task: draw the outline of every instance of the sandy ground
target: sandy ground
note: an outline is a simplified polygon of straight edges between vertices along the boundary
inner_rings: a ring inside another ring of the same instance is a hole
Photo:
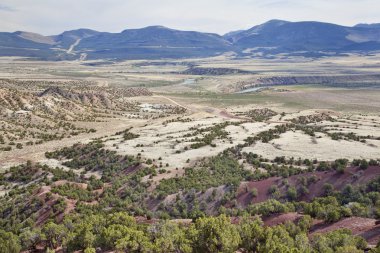
[[[192,120],[189,122],[174,122],[163,125],[164,119],[158,120],[139,128],[135,128],[130,131],[140,135],[140,137],[135,139],[123,142],[121,135],[106,142],[107,148],[114,150],[123,155],[135,155],[139,154],[146,159],[156,159],[155,163],[158,167],[161,162],[163,166],[168,172],[164,174],[160,174],[153,180],[155,181],[165,178],[183,175],[183,168],[191,166],[198,160],[205,157],[211,157],[216,155],[228,148],[233,147],[239,144],[243,144],[245,139],[258,133],[273,128],[276,124],[256,122],[257,123],[248,122],[244,123],[242,120],[238,119],[218,108],[206,107],[186,104],[185,106],[192,114],[182,117]],[[210,146],[206,146],[196,149],[190,149],[192,143],[191,139],[203,136],[196,136],[186,137],[187,134],[192,134],[194,129],[211,127],[215,124],[227,121],[241,123],[237,126],[231,125],[224,128],[228,133],[228,139],[218,139],[214,140],[215,147]],[[182,107],[182,105],[171,99],[168,100]],[[168,99],[161,97],[155,97],[162,99]],[[184,150],[187,146],[188,150]]]
[[[364,143],[353,141],[340,140],[336,141],[322,133],[316,133],[316,139],[299,131],[295,132],[289,131],[281,135],[281,138],[273,140],[268,143],[263,143],[259,142],[254,146],[245,148],[243,151],[248,152],[252,152],[263,156],[267,158],[274,158],[278,156],[292,157],[305,159],[334,160],[338,158],[343,158],[352,159],[356,158],[367,159],[376,159],[380,158],[380,140],[376,140],[380,135],[380,117],[372,115],[351,115],[347,119],[347,115],[327,110],[305,110],[287,114],[280,121],[288,121],[297,117],[311,115],[317,113],[329,113],[337,121],[325,121],[309,124],[316,126],[322,126],[331,133],[335,132],[340,133],[354,133],[358,136],[370,136],[374,139],[369,139]],[[276,120],[277,116],[270,121]]]
[[[32,146],[10,152],[1,152],[0,157],[0,166],[4,168],[27,160],[40,161],[55,167],[60,165],[46,160],[44,156],[44,152],[54,150],[80,142],[87,142],[94,138],[103,137],[106,142],[106,147],[124,155],[131,155],[135,156],[139,154],[146,159],[155,159],[157,167],[161,164],[169,172],[158,175],[158,179],[182,175],[184,167],[192,166],[194,162],[201,158],[214,156],[226,149],[244,143],[245,138],[254,136],[261,132],[266,131],[297,117],[328,111],[325,110],[306,110],[289,112],[283,117],[277,115],[267,122],[246,122],[242,119],[234,117],[234,112],[258,108],[258,106],[239,106],[226,109],[199,104],[193,104],[170,97],[159,95],[151,97],[139,98],[139,102],[152,103],[167,103],[186,108],[188,112],[184,115],[175,115],[168,117],[148,120],[119,118],[120,119],[112,119],[108,122],[96,124],[97,133],[91,134],[85,134],[65,140],[48,142],[37,146]],[[365,143],[350,141],[335,141],[321,133],[316,134],[321,138],[313,138],[300,132],[289,131],[277,139],[266,144],[259,142],[254,146],[245,148],[243,152],[252,152],[268,158],[274,158],[278,156],[295,157],[324,160],[334,160],[338,158],[372,158],[376,159],[380,157],[380,140],[369,140]],[[379,136],[378,126],[380,118],[375,116],[350,115],[349,119],[344,115],[333,112],[338,120],[337,122],[319,122],[315,124],[325,127],[331,131],[348,132],[354,132],[360,135],[368,135]],[[199,136],[184,137],[185,135],[194,133],[194,129],[209,127],[226,121],[239,122],[238,126],[229,126],[225,129],[229,134],[227,139],[217,139],[213,142],[216,147],[206,146],[196,149],[189,148],[192,139]],[[112,135],[133,126],[132,132],[141,136],[133,140],[123,141],[121,136],[112,136]],[[177,118],[190,119],[190,122],[178,122],[164,123],[168,120]]]
[[[380,141],[376,140],[372,140],[367,143],[362,143],[354,141],[346,141],[344,140],[336,141],[323,134],[318,133],[317,136],[323,137],[316,139],[317,143],[314,143],[311,137],[301,132],[291,132],[291,131],[281,135],[281,138],[274,140],[269,143],[258,142],[255,146],[244,148],[243,152],[252,152],[272,159],[279,156],[307,159],[330,160],[341,158],[354,159],[352,158],[378,159],[380,156]]]
[[[2,169],[25,162],[28,160],[36,161],[40,161],[45,159],[45,152],[54,150],[80,142],[86,143],[93,139],[103,137],[106,135],[115,134],[116,132],[124,130],[128,128],[133,125],[134,126],[144,124],[145,121],[141,120],[129,119],[122,118],[118,119],[110,119],[109,122],[98,122],[93,126],[97,131],[96,133],[84,134],[77,136],[57,141],[52,141],[44,143],[39,145],[31,146],[27,146],[20,150],[13,150],[10,152],[0,152],[0,168]],[[90,126],[94,123],[89,123]]]
[[[326,122],[317,124],[338,125],[334,131],[353,132],[359,135],[367,135],[380,136],[380,120],[378,115],[363,116],[354,111],[378,113],[380,106],[379,98],[380,90],[349,90],[314,87],[297,87],[289,86],[290,91],[281,93],[271,91],[255,94],[240,95],[234,94],[224,94],[226,88],[239,81],[247,80],[257,76],[339,74],[355,73],[360,74],[376,74],[380,69],[379,61],[380,55],[364,56],[353,55],[349,57],[334,57],[317,59],[293,58],[233,60],[225,56],[202,59],[189,59],[165,63],[165,61],[129,61],[93,66],[88,66],[78,62],[41,62],[9,57],[0,58],[0,78],[12,78],[38,80],[96,80],[100,85],[133,86],[144,86],[156,92],[155,96],[142,98],[129,98],[144,103],[159,103],[176,105],[188,109],[186,116],[191,118],[192,122],[173,122],[165,126],[161,123],[170,118],[150,120],[143,120],[122,118],[87,126],[97,129],[97,133],[81,135],[60,141],[52,141],[36,146],[28,146],[23,149],[0,153],[0,169],[29,160],[44,161],[44,153],[80,142],[87,142],[92,139],[112,135],[133,125],[133,132],[140,134],[140,138],[122,143],[120,137],[106,143],[108,147],[123,154],[136,155],[140,152],[144,158],[157,159],[161,156],[164,167],[168,162],[170,173],[161,176],[169,177],[182,172],[174,169],[189,166],[186,161],[190,158],[190,165],[199,158],[213,156],[227,148],[243,143],[244,139],[283,123],[287,120],[300,116],[314,113],[316,109],[335,110],[340,116],[341,110],[353,114],[344,116],[348,123],[338,122]],[[255,146],[244,149],[270,158],[281,155],[292,157],[316,158],[327,160],[345,157],[380,158],[380,142],[372,139],[367,144],[347,141],[334,141],[323,136],[314,144],[310,137],[300,133],[289,132],[268,144],[259,143]],[[284,117],[276,116],[268,123],[245,123],[238,126],[230,126],[226,129],[229,133],[229,140],[215,140],[216,147],[207,146],[193,150],[184,150],[190,143],[189,138],[184,138],[191,127],[210,126],[214,123],[230,121],[236,122],[245,120],[234,117],[234,112],[264,107],[288,114]],[[188,64],[211,68],[232,68],[256,72],[248,75],[204,76],[183,75],[179,73],[189,68]],[[193,84],[185,81],[190,79],[194,79]],[[358,120],[361,125],[355,125]]]

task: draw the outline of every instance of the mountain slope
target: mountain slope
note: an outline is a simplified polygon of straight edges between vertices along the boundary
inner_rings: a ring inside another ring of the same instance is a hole
[[[281,20],[271,20],[263,24],[255,26],[247,30],[243,30],[234,32],[227,33],[224,37],[226,39],[234,43],[235,43],[241,39],[260,34],[263,31],[269,31],[281,26],[284,24],[289,23],[289,22]]]
[[[368,28],[380,28],[380,23],[368,24],[366,24],[362,23],[364,24],[359,24],[355,25],[355,27]]]
[[[341,51],[360,50],[376,50],[380,49],[377,44],[380,40],[380,30],[371,26],[367,27],[346,27],[328,23],[314,22],[290,22],[279,20],[271,20],[271,21],[233,35],[226,34],[224,38],[234,43],[234,45],[241,49],[260,47],[265,47],[275,52],[284,52],[305,51],[309,52],[322,51],[333,51],[337,52]],[[370,44],[366,48],[366,43]]]
[[[47,40],[46,41],[42,35],[38,35],[29,33],[22,32],[8,33],[4,32],[0,34],[0,56],[11,56],[34,57],[47,57],[53,53],[50,48],[51,44],[50,46],[51,41]],[[45,42],[48,41],[50,42],[48,43]]]
[[[139,29],[128,29],[118,33],[100,32],[88,29],[80,29],[64,32],[58,35],[46,36],[28,32],[0,33],[0,56],[13,56],[34,57],[47,60],[107,59],[121,60],[132,59],[152,59],[204,57],[214,56],[229,52],[235,52],[244,56],[252,56],[259,52],[263,55],[284,53],[288,54],[310,56],[323,55],[356,51],[364,53],[380,50],[380,29],[379,24],[360,24],[353,27],[349,27],[326,23],[309,21],[305,22],[291,22],[280,20],[272,20],[263,24],[255,26],[247,30],[235,31],[222,36],[216,34],[176,30],[160,26],[152,26]]]
[[[14,34],[26,40],[28,40],[37,43],[52,45],[56,43],[53,38],[48,37],[35,33],[28,32],[22,31],[18,31],[14,33]]]
[[[14,56],[33,57],[48,60],[53,60],[66,59],[70,59],[70,55],[65,55],[64,52],[70,49],[70,47],[80,39],[89,37],[99,33],[99,32],[87,29],[77,29],[79,30],[67,31],[57,36],[45,36],[38,34],[29,32],[19,31],[12,33],[0,33],[0,56]]]
[[[66,31],[58,35],[54,36],[50,36],[55,42],[57,44],[62,47],[67,48],[68,48],[78,40],[80,40],[84,38],[88,38],[102,33],[97,31],[89,29],[78,29],[76,30]]]
[[[125,30],[120,33],[104,33],[91,37],[83,39],[77,48],[84,51],[88,52],[89,58],[117,58],[119,57],[127,59],[146,58],[179,58],[199,56],[210,56],[225,52],[231,49],[232,45],[220,36],[215,34],[204,33],[188,31],[181,31],[159,26],[145,27],[147,28]]]

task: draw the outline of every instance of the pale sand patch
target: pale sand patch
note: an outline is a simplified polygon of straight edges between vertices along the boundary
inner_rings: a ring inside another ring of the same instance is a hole
[[[110,135],[128,128],[131,126],[140,126],[146,122],[142,120],[119,118],[114,119],[110,118],[107,122],[89,122],[87,127],[94,127],[97,131],[96,133],[80,134],[82,135],[75,136],[61,140],[51,141],[38,145],[30,146],[26,146],[20,150],[13,150],[10,152],[0,152],[0,170],[2,170],[21,163],[23,163],[29,160],[36,162],[38,162],[45,159],[45,152],[49,151],[49,152],[65,147],[70,146],[74,144],[79,142],[84,143],[88,143],[93,139],[103,137],[106,135]]]
[[[278,156],[292,157],[305,159],[332,160],[343,158],[351,159],[355,158],[376,159],[380,158],[380,141],[371,140],[371,144],[378,146],[376,147],[370,146],[369,144],[351,141],[335,141],[323,134],[318,134],[318,136],[322,136],[322,138],[317,138],[317,143],[313,144],[311,137],[300,132],[292,132],[290,131],[281,135],[280,139],[273,140],[269,143],[258,142],[255,146],[242,149],[245,152],[252,152],[265,157],[272,159]]]
[[[335,122],[326,121],[320,122],[315,123],[316,126],[320,126],[325,127],[326,130],[329,130],[329,132],[348,133],[352,132],[360,136],[374,136],[375,138],[380,137],[380,123],[378,122],[379,118],[374,116],[370,117],[362,117],[359,121],[355,121],[346,119],[339,119],[339,121]],[[343,120],[345,122],[339,122]],[[371,120],[374,119],[374,121]]]
[[[200,159],[215,156],[227,149],[243,143],[246,138],[267,130],[273,128],[276,124],[272,124],[259,122],[249,123],[243,123],[237,126],[233,125],[226,126],[225,130],[228,134],[227,139],[216,139],[213,141],[214,147],[208,145],[197,149],[191,149],[192,140],[196,137],[202,137],[202,135],[184,137],[188,134],[193,134],[195,129],[211,127],[215,124],[225,122],[226,120],[216,116],[211,117],[206,113],[196,113],[188,117],[193,120],[190,122],[173,122],[163,125],[160,121],[153,124],[130,130],[133,132],[140,135],[138,138],[126,141],[122,140],[121,136],[106,141],[106,147],[116,151],[122,155],[130,155],[135,156],[139,154],[145,159],[156,159],[154,163],[158,166],[162,163],[163,168],[169,172],[157,175],[152,181],[157,181],[166,178],[170,178],[175,176],[179,176],[183,174],[183,168],[193,166],[194,162]],[[231,122],[239,122],[235,119],[227,119]],[[187,146],[188,150],[184,150]]]
[[[69,171],[71,169],[68,167],[61,164],[65,162],[66,161],[68,160],[62,160],[62,161],[55,159],[44,159],[38,162],[42,165],[46,165],[52,168],[61,168],[65,171]]]
[[[280,124],[274,123],[268,124],[270,123],[257,122],[253,122],[255,123],[243,123],[241,126],[248,132],[249,136],[260,133],[261,132],[266,131],[273,128],[278,125],[282,125]]]
[[[359,136],[372,136],[375,138],[376,138],[380,137],[380,128],[362,127],[357,128],[359,129],[347,128],[340,128],[338,127],[339,130],[329,130],[329,132],[344,133],[351,133],[351,132]]]
[[[154,159],[162,158],[161,162],[165,166],[168,162],[170,168],[180,168],[188,166],[187,159],[193,161],[203,157],[209,157],[214,156],[226,149],[235,146],[239,144],[243,144],[245,139],[258,133],[272,128],[277,124],[255,123],[245,123],[239,126],[230,125],[225,128],[229,135],[227,136],[232,140],[226,139],[221,140],[217,139],[213,141],[216,147],[206,146],[196,149],[190,149],[186,151],[184,149],[189,146],[194,142],[189,141],[195,137],[185,137],[183,136],[191,132],[190,127],[211,127],[213,122],[220,122],[220,119],[209,119],[182,123],[176,122],[170,123],[166,126],[158,125],[149,126],[139,129],[134,129],[134,132],[139,133],[141,137],[121,143],[121,139],[106,142],[107,147],[116,151],[121,154],[134,155],[141,153],[142,157]],[[143,147],[135,147],[138,145],[143,145]],[[119,148],[113,147],[114,144]],[[181,153],[177,154],[178,149]]]
[[[135,156],[140,153],[143,158],[157,159],[158,165],[161,161],[165,168],[171,170],[188,166],[187,159],[193,160],[206,156],[213,156],[221,152],[227,147],[233,146],[234,144],[224,145],[223,141],[227,144],[227,140],[214,141],[218,146],[214,148],[207,146],[197,149],[191,149],[184,151],[185,147],[191,144],[190,140],[197,136],[185,137],[183,136],[193,132],[192,127],[197,129],[201,128],[210,127],[214,124],[224,122],[221,118],[212,117],[214,118],[205,118],[188,122],[173,122],[166,125],[158,124],[150,125],[137,129],[133,129],[130,131],[140,135],[139,138],[134,139],[123,142],[121,138],[106,142],[106,147],[114,150],[123,155],[131,155]],[[177,154],[177,150],[181,150],[181,153]],[[143,147],[135,147],[138,145],[143,145]],[[165,167],[168,162],[169,167]],[[158,161],[161,156],[162,160]],[[114,147],[115,144],[118,148]]]
[[[290,121],[290,120],[303,116],[307,116],[316,114],[320,111],[316,110],[305,110],[301,111],[298,111],[300,112],[288,114],[283,117],[282,120],[286,121]]]

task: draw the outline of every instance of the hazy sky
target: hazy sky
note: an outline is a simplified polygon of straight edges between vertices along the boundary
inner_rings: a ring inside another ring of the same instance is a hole
[[[380,22],[380,0],[0,0],[0,31],[10,31],[23,30],[37,32],[46,35],[58,34],[65,30],[81,28],[89,28],[101,31],[118,32],[128,28],[138,28],[151,25],[162,25],[177,29],[211,32],[222,34],[234,30],[245,29],[272,19],[281,19],[293,21],[315,20],[347,25],[353,25],[360,22],[369,23]]]

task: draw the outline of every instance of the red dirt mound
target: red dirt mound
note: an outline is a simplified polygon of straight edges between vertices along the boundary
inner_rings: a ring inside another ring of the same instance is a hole
[[[380,238],[380,222],[374,219],[355,217],[350,217],[337,222],[332,224],[318,224],[312,227],[311,231],[311,235],[314,235],[318,233],[325,233],[339,229],[344,228],[351,230],[354,235],[362,236],[371,245],[375,245],[379,242]]]
[[[301,197],[301,200],[310,201],[316,197],[319,197],[323,195],[323,186],[327,183],[333,185],[335,190],[342,190],[347,184],[356,185],[363,185],[380,176],[380,166],[370,166],[367,170],[362,170],[358,167],[350,167],[345,170],[344,173],[339,173],[333,170],[316,172],[309,172],[289,177],[285,179],[278,177],[273,177],[263,180],[255,182],[242,182],[238,190],[238,202],[241,206],[245,207],[250,204],[264,202],[270,198],[268,191],[272,185],[276,185],[282,193],[285,193],[287,188],[283,183],[286,179],[291,187],[292,185],[298,189],[301,185],[301,179],[303,178],[307,179],[314,178],[315,182],[309,184],[308,187],[309,193]],[[253,187],[257,189],[257,196],[253,197],[252,191]]]
[[[303,216],[302,214],[294,213],[285,213],[287,214],[283,214],[273,215],[269,217],[263,218],[263,221],[266,226],[275,226],[286,223],[287,222],[295,222],[295,223]]]

